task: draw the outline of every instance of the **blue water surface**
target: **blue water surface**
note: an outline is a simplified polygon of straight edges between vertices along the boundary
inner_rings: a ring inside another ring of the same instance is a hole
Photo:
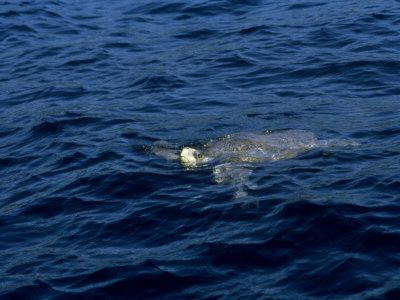
[[[244,299],[400,299],[400,2],[392,0],[338,1],[203,0],[185,1],[26,0],[0,2],[0,299],[13,299]],[[234,198],[234,187],[213,182],[213,165],[191,169],[153,154],[153,144],[162,140],[179,149],[232,133],[284,129],[299,129],[314,132],[319,139],[337,139],[351,141],[359,146],[317,148],[290,159],[255,164],[245,196]]]

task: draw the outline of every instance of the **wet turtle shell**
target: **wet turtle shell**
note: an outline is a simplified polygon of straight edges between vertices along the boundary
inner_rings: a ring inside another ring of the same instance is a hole
[[[208,163],[213,161],[228,162],[258,162],[271,160],[272,161],[287,158],[291,158],[296,156],[300,153],[311,149],[317,147],[320,143],[312,132],[301,130],[283,130],[281,131],[267,131],[259,133],[246,133],[246,132],[229,135],[213,140],[208,141],[199,149],[195,149],[188,147],[184,147],[180,154],[180,162],[184,165],[189,165],[194,166],[200,164]]]

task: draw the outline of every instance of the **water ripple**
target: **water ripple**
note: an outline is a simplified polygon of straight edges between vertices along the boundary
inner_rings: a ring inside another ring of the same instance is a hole
[[[300,1],[285,3],[257,0],[190,1],[85,1],[39,0],[1,3],[0,62],[1,121],[0,136],[0,242],[0,298],[82,298],[295,299],[399,299],[399,173],[399,124],[399,8],[396,1],[377,2],[337,1]],[[299,129],[311,131],[321,140],[337,140],[335,145],[310,150],[290,159],[254,164],[243,190],[244,197],[234,198],[236,185],[215,183],[212,165],[196,168],[185,168],[176,161],[162,158],[176,156],[184,146],[200,147],[208,141],[237,132],[256,132],[279,129]],[[155,156],[155,145],[164,145],[164,157]],[[342,141],[351,141],[352,147],[345,147]]]

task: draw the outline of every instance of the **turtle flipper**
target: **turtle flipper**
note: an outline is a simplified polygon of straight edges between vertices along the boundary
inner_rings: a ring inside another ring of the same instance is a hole
[[[173,145],[165,141],[160,140],[154,143],[152,147],[152,152],[158,156],[170,161],[178,160],[179,158],[179,150]]]
[[[347,147],[360,146],[360,144],[356,142],[350,140],[340,139],[330,139],[326,140],[319,140],[316,142],[316,146],[319,147],[339,147],[337,148],[343,147]]]
[[[225,163],[217,165],[213,168],[214,181],[219,184],[228,184],[232,186],[235,190],[234,199],[246,197],[248,195],[245,189],[248,188],[253,188],[254,186],[249,180],[251,174],[252,174],[254,166],[246,163]]]

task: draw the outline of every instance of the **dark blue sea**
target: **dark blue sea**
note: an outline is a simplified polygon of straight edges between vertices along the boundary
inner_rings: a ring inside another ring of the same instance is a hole
[[[0,299],[311,299],[400,299],[400,1],[389,0],[359,1],[298,0],[288,1],[252,0],[134,1],[76,0],[6,0],[0,4]],[[313,132],[318,139],[350,141],[353,145],[315,148],[291,158],[254,163],[242,196],[235,197],[235,185],[217,183],[213,178],[213,164],[190,169],[154,153],[154,145],[166,145],[178,152],[185,146],[195,147],[228,134],[265,131],[302,130]]]

